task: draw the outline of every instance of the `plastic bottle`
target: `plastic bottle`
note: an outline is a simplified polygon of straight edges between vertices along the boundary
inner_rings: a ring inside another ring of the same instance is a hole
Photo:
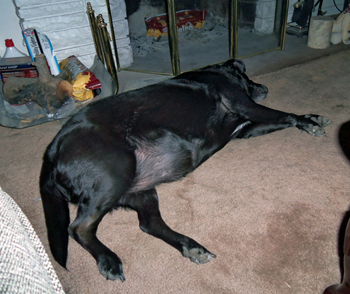
[[[23,57],[28,56],[21,52],[15,47],[13,42],[12,39],[6,39],[5,41],[6,49],[5,53],[2,58],[10,58],[19,57]]]

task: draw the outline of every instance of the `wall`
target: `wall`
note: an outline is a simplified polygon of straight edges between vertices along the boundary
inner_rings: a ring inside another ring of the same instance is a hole
[[[5,48],[5,39],[13,39],[15,45],[18,49],[24,53],[29,54],[24,44],[19,23],[19,20],[15,12],[15,8],[11,0],[0,0],[1,9],[0,26],[0,57],[5,53],[6,46]]]

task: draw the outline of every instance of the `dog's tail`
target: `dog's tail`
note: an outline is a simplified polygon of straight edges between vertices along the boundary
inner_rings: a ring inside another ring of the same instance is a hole
[[[53,256],[58,263],[66,269],[66,265],[68,252],[68,228],[70,221],[68,199],[65,189],[58,184],[56,180],[56,169],[54,163],[49,157],[47,151],[44,156],[40,179],[40,190],[43,206],[46,223],[48,238],[51,251]]]

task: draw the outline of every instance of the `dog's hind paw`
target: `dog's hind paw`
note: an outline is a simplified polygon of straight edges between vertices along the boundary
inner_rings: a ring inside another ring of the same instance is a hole
[[[184,246],[183,247],[183,253],[182,251],[183,256],[190,258],[191,261],[197,263],[197,264],[201,264],[209,262],[212,258],[216,258],[216,255],[208,251],[204,248],[193,248],[189,249]]]
[[[97,263],[100,273],[108,280],[115,280],[120,279],[123,283],[125,280],[125,276],[124,276],[122,264],[120,260],[117,256],[109,256],[105,255],[105,256],[99,258],[99,260]]]

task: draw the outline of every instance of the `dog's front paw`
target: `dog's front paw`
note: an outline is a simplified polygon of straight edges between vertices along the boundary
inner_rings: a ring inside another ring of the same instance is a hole
[[[115,280],[119,279],[123,282],[125,281],[125,277],[123,271],[122,263],[118,256],[114,254],[115,255],[103,255],[98,258],[98,262],[97,263],[100,273],[108,280]]]
[[[201,264],[209,262],[211,259],[217,257],[215,256],[217,255],[213,254],[204,248],[192,248],[190,249],[184,246],[183,247],[183,253],[182,251],[183,256],[190,258],[191,261],[197,263],[197,264]]]
[[[331,120],[330,120],[327,118],[322,116],[314,115],[305,115],[306,118],[310,118],[310,119],[318,124],[318,125],[322,127],[326,127],[327,125],[331,124]]]
[[[308,114],[310,115],[300,116],[299,119],[297,126],[300,130],[306,131],[309,134],[315,136],[321,137],[325,137],[326,135],[324,128],[332,122],[329,119],[322,116]]]

